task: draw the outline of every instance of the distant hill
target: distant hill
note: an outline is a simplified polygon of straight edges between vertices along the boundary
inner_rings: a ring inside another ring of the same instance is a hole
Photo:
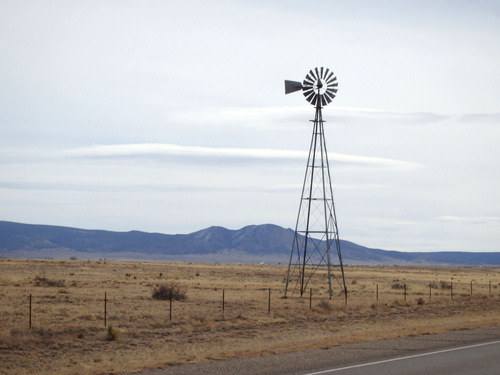
[[[260,225],[250,225],[238,230],[232,230],[215,226],[189,234],[179,234],[173,235],[135,231],[125,232],[118,232],[99,230],[88,230],[57,226],[24,224],[4,221],[0,221],[0,256],[8,258],[46,258],[67,259],[74,256],[80,259],[96,259],[100,258],[130,260],[157,260],[244,263],[279,263],[288,264],[294,231],[270,224]],[[500,265],[500,253],[444,252],[425,253],[389,251],[364,247],[348,241],[340,240],[344,264],[390,265]]]

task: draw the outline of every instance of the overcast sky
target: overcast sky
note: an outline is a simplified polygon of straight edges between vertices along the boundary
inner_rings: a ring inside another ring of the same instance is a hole
[[[370,247],[408,251],[500,251],[500,1],[192,1],[15,1],[0,0],[0,220],[121,231],[138,230],[171,234],[192,232],[215,225],[235,230],[247,225],[271,223],[294,229],[315,110],[299,92],[284,96],[284,79],[302,81],[311,68],[325,66],[337,74],[339,85],[337,97],[323,111],[340,237]]]

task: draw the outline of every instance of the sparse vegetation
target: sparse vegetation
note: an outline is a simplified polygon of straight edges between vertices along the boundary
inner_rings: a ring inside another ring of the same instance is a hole
[[[118,333],[116,329],[112,326],[108,326],[107,328],[107,332],[106,339],[108,341],[116,341],[118,338]]]
[[[345,267],[346,281],[349,286],[349,297],[347,307],[337,285],[330,300],[324,270],[319,270],[309,286],[313,289],[311,309],[309,303],[309,293],[300,299],[297,293],[282,299],[287,266],[143,262],[28,260],[0,259],[0,344],[1,358],[0,373],[55,375],[73,373],[82,375],[102,373],[127,373],[165,366],[165,352],[170,364],[193,363],[202,361],[327,347],[353,342],[500,325],[499,269],[489,268],[374,267]],[[188,297],[181,303],[173,302],[172,320],[169,319],[169,304],[152,299],[152,291],[165,284],[167,288],[176,283]],[[453,280],[453,300],[450,292],[432,286],[433,280]],[[29,295],[32,294],[32,330],[28,328]],[[104,327],[104,293],[107,293],[107,321]],[[268,314],[269,287],[272,291],[271,310]],[[221,311],[223,290],[225,297],[224,318]],[[473,279],[474,295],[470,296],[470,283]],[[402,295],[403,285],[407,283],[407,296]],[[67,280],[61,285],[53,284],[59,280]],[[432,290],[432,298],[428,298],[430,283]],[[39,276],[35,278],[33,270],[38,270]],[[402,287],[393,289],[395,282]]]
[[[152,298],[158,300],[168,300],[171,298],[177,301],[181,301],[186,300],[186,289],[175,282],[171,282],[169,283],[165,283],[157,286],[153,288]]]
[[[441,289],[450,289],[452,288],[452,284],[448,282],[444,281],[440,281],[440,285]]]
[[[60,280],[50,280],[43,276],[36,276],[35,279],[35,285],[37,286],[50,287],[65,287],[65,285],[64,281]]]
[[[403,289],[405,288],[405,284],[400,283],[398,282],[394,282],[391,286],[392,289],[394,289],[398,290]]]
[[[332,308],[328,301],[324,300],[323,300],[319,302],[317,306],[321,309],[324,310],[331,310]]]

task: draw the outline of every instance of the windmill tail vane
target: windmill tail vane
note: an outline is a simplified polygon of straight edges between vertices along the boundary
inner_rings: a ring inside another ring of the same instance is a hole
[[[345,303],[347,303],[347,295],[338,229],[333,196],[333,192],[324,131],[322,113],[322,107],[328,105],[335,98],[338,88],[338,83],[335,74],[326,67],[311,69],[302,82],[285,80],[285,94],[301,91],[308,102],[316,107],[312,136],[294,235],[287,275],[285,290],[285,298],[290,287],[292,294],[298,291],[302,295],[311,284],[326,273],[330,299],[333,295],[332,279],[336,279],[345,297]],[[337,254],[338,264],[332,263],[331,251]],[[333,270],[337,266],[339,270],[339,277],[335,276]]]

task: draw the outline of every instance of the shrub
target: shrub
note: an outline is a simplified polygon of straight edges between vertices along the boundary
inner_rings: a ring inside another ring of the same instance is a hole
[[[117,330],[112,327],[113,326],[108,326],[107,329],[107,333],[106,340],[109,341],[116,341],[118,338],[118,334]]]
[[[394,289],[404,289],[405,287],[405,285],[398,282],[396,282],[392,284],[391,288]]]
[[[331,306],[328,301],[323,300],[319,302],[317,306],[322,309],[325,310],[331,310],[332,307]]]
[[[417,299],[417,304],[420,305],[424,305],[425,303],[424,299],[420,297],[420,298]]]
[[[185,300],[186,298],[186,289],[175,282],[166,283],[159,285],[153,288],[152,298],[159,300],[168,300],[171,298],[178,301]]]
[[[35,281],[35,285],[38,286],[57,287],[65,287],[65,285],[64,281],[60,280],[50,280],[45,277],[37,276],[36,275]]]
[[[451,283],[449,283],[445,281],[440,281],[441,290],[442,289],[450,289],[452,288]]]

